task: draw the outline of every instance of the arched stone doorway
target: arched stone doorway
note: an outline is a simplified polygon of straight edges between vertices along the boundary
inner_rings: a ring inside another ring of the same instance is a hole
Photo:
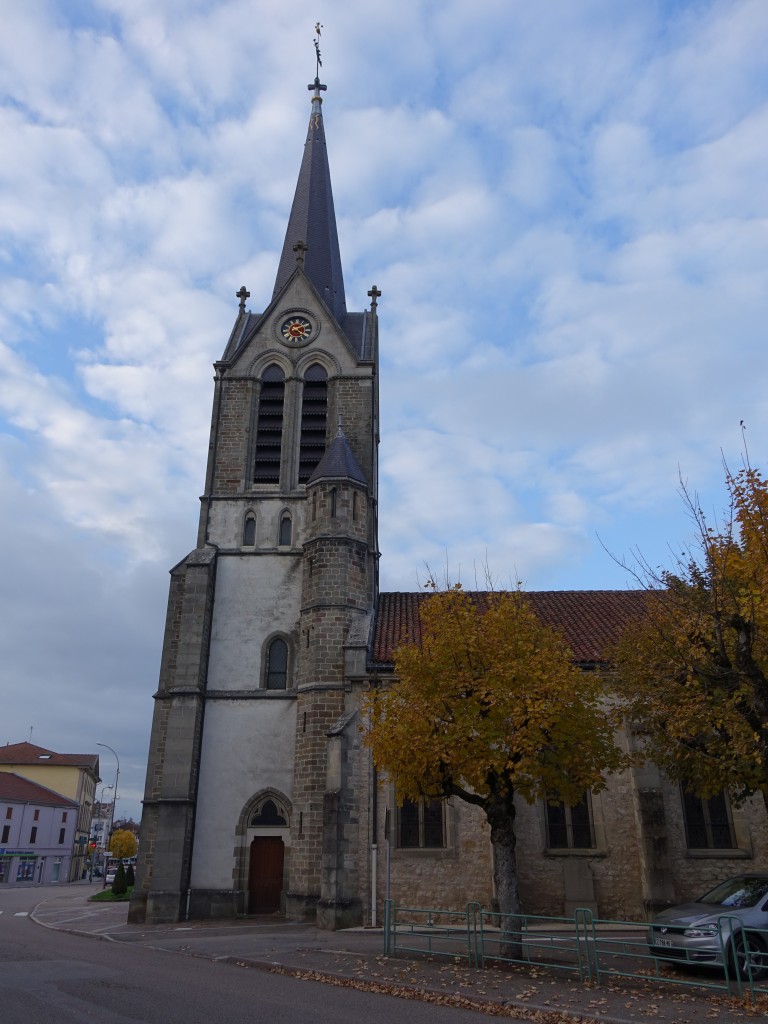
[[[276,912],[281,908],[285,881],[285,860],[286,846],[289,841],[290,810],[287,802],[272,791],[262,794],[253,804],[247,823],[248,853],[247,888],[247,914]]]

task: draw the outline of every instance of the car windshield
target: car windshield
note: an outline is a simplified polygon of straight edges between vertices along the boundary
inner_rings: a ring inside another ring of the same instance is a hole
[[[741,876],[723,882],[700,898],[697,902],[728,907],[752,907],[768,893],[768,876],[755,877]]]

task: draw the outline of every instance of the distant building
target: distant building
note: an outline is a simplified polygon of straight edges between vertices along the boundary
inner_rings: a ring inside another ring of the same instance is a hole
[[[1,772],[0,777],[0,885],[48,884],[67,881],[70,876],[78,811],[78,803],[12,772]]]
[[[63,754],[25,742],[0,747],[0,773],[13,773],[29,780],[73,802],[77,807],[68,880],[75,880],[81,877],[86,866],[87,850],[97,782],[99,782],[99,756],[95,754]]]
[[[90,837],[91,841],[97,843],[97,850],[103,850],[110,832],[110,825],[114,811],[114,802],[104,803],[96,801],[93,808],[90,831]]]

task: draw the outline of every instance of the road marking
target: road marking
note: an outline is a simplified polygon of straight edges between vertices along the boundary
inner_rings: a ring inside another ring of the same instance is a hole
[[[29,912],[17,912],[13,915],[16,917],[25,917],[29,916]]]

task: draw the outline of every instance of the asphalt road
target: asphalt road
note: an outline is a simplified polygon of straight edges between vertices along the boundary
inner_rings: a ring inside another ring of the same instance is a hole
[[[39,902],[56,893],[56,886],[30,889],[7,888],[0,893],[0,1018],[3,1024],[135,1024],[268,1024],[361,1024],[399,1024],[476,1024],[489,1019],[482,1014],[330,986],[128,944],[99,941],[41,927],[27,916]]]

